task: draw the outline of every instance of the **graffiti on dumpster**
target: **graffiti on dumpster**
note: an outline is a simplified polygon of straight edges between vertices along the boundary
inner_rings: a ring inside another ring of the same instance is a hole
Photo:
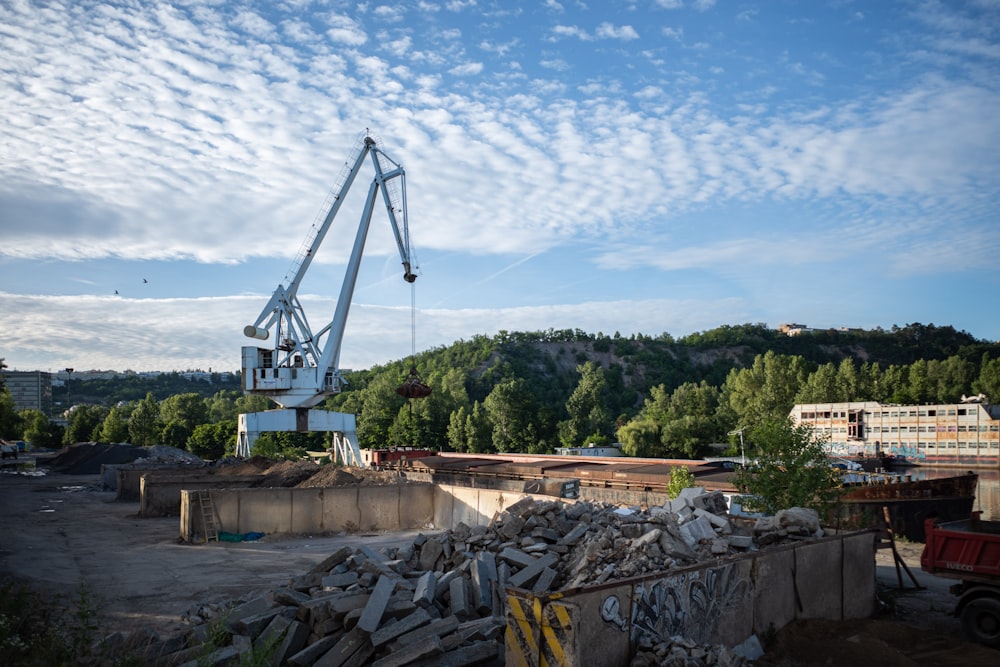
[[[601,606],[601,615],[603,620],[617,627],[622,631],[626,631],[627,625],[627,621],[622,614],[620,602],[616,595],[611,595],[604,599]]]
[[[656,642],[680,635],[699,642],[711,642],[717,625],[731,608],[743,605],[752,591],[752,583],[732,564],[639,584],[635,586],[631,618],[632,640],[636,641],[645,634]],[[605,615],[604,610],[612,611],[606,602],[601,614],[606,621],[624,629],[611,614]]]

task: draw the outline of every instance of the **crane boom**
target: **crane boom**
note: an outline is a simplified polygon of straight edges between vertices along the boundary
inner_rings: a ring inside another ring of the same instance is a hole
[[[381,150],[373,137],[365,134],[346,163],[340,179],[332,188],[325,207],[326,213],[304,245],[286,279],[288,285],[279,284],[255,321],[244,328],[245,336],[266,341],[274,335],[272,347],[246,346],[242,347],[244,392],[269,396],[285,410],[308,411],[342,389],[344,382],[339,366],[340,353],[349,310],[372,217],[380,192],[402,262],[404,280],[412,284],[416,278],[412,265],[405,191],[405,172],[402,166]],[[365,162],[369,157],[374,171],[332,319],[318,331],[313,332],[298,297],[299,286]],[[310,414],[270,419],[262,416],[276,411],[240,415],[240,455],[248,455],[256,432],[267,430],[288,430],[282,424],[335,423]],[[336,424],[353,423],[354,415],[342,415],[351,419],[336,421]],[[331,430],[303,426],[294,430]],[[345,430],[339,427],[333,429],[339,433]]]

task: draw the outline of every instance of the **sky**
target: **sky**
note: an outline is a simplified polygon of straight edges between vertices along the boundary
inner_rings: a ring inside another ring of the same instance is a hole
[[[341,367],[358,370],[501,330],[579,329],[591,333],[680,337],[728,324],[793,322],[817,328],[947,324],[983,340],[1000,340],[1000,0],[677,0],[565,1],[397,0],[391,3],[328,0],[121,2],[4,0],[0,9],[0,354],[10,370],[239,370],[243,333],[285,278],[347,160],[366,133],[406,171],[407,215],[419,279],[406,284],[384,207],[375,211],[342,346]],[[363,169],[301,284],[300,299],[314,330],[330,322],[372,172]]]

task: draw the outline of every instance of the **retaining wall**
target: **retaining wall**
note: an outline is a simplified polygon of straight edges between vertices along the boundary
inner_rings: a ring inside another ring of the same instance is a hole
[[[302,534],[348,531],[388,531],[427,528],[443,530],[462,522],[468,525],[487,524],[497,513],[528,494],[497,490],[414,483],[384,486],[351,486],[324,488],[278,488],[212,489],[211,497],[214,504],[220,531],[229,533]],[[203,526],[196,488],[186,485],[177,491],[179,497],[181,538],[189,542],[203,541]]]
[[[139,517],[152,517],[177,516],[181,514],[181,490],[212,490],[214,495],[216,489],[223,485],[229,489],[248,488],[260,483],[260,476],[230,476],[200,475],[196,476],[180,474],[154,473],[143,471],[139,476]],[[134,473],[123,470],[122,475],[131,478]],[[121,489],[126,487],[120,487],[119,497],[121,497]]]
[[[445,473],[431,473],[406,470],[405,475],[408,480],[431,483],[448,486],[490,489],[511,492],[522,492],[526,484],[526,480],[515,480],[499,478],[453,475]],[[579,499],[584,500],[651,507],[664,505],[671,500],[667,493],[630,489],[608,488],[581,485],[578,491]]]

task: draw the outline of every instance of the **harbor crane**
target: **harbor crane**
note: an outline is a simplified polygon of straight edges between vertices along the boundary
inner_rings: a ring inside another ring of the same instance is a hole
[[[330,396],[340,392],[346,383],[338,366],[346,322],[373,213],[380,193],[402,262],[404,281],[412,284],[417,278],[412,266],[406,202],[404,168],[380,149],[377,141],[366,132],[350,155],[285,278],[287,285],[279,284],[255,321],[244,328],[244,336],[260,340],[273,339],[270,347],[242,346],[242,379],[244,393],[268,396],[281,408],[239,415],[237,457],[250,457],[254,444],[262,432],[329,432],[333,434],[333,451],[335,458],[345,464],[363,466],[357,438],[355,415],[314,408]],[[312,331],[298,297],[299,287],[347,194],[365,163],[369,157],[375,172],[363,209],[332,320],[316,332]]]

